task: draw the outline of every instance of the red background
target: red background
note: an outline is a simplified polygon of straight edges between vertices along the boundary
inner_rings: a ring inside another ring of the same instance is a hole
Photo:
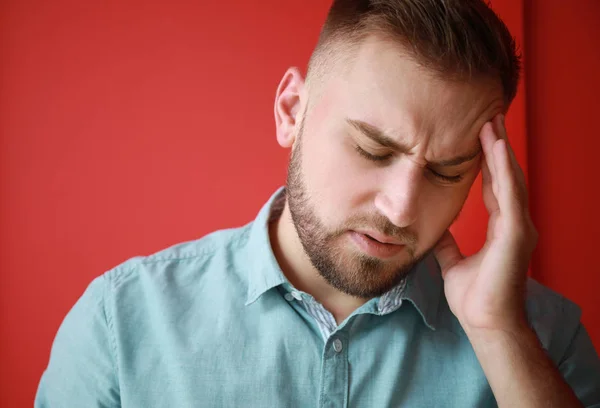
[[[0,2],[0,363],[0,406],[20,407],[31,406],[39,378],[47,363],[52,340],[65,314],[94,277],[132,256],[151,253],[174,243],[196,238],[216,229],[248,223],[271,193],[284,182],[288,153],[276,144],[271,106],[278,81],[288,65],[305,66],[330,2],[323,0],[284,1],[154,2],[143,1],[7,0]],[[600,280],[594,254],[600,222],[597,196],[598,126],[600,73],[600,1],[530,0],[494,0],[494,5],[525,49],[526,79],[506,121],[518,158],[529,174],[532,214],[541,235],[532,266],[532,276],[582,305],[584,322],[600,349],[600,317],[597,296]],[[455,230],[466,253],[478,249],[485,230],[485,213],[476,187]]]

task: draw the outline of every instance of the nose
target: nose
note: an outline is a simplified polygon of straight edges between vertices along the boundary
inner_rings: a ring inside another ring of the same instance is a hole
[[[390,171],[383,183],[383,187],[377,193],[374,203],[377,209],[395,225],[402,228],[412,225],[417,220],[418,206],[418,201],[422,179],[422,169],[415,163],[409,160],[404,160],[398,168]]]

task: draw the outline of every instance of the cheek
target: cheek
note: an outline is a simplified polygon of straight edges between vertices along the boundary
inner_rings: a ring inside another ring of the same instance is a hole
[[[318,136],[307,139],[303,146],[303,170],[305,184],[317,213],[324,223],[331,226],[339,225],[353,213],[361,202],[362,186],[373,184],[364,179],[369,176],[369,172],[364,172],[357,163],[348,147],[341,143],[336,135],[322,133]]]
[[[447,223],[452,222],[462,207],[479,172],[479,168],[477,164],[474,167],[464,173],[464,178],[459,184],[447,186],[443,186],[432,184],[426,181],[426,186],[423,191],[420,204],[423,208],[427,208],[429,213],[433,212],[432,216],[436,216],[436,219],[443,220]]]
[[[466,182],[464,185],[454,187],[442,188],[435,186],[430,186],[424,190],[420,200],[420,208],[417,228],[422,247],[428,247],[433,245],[442,234],[452,223],[460,211],[469,192],[470,183]]]

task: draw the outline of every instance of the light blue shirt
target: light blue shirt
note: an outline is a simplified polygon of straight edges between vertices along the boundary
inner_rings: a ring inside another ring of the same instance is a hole
[[[330,322],[330,314],[308,294],[295,290],[282,274],[271,249],[268,232],[269,216],[277,216],[274,201],[283,194],[280,189],[261,210],[254,222],[241,228],[219,231],[198,240],[179,244],[150,256],[132,258],[94,280],[63,321],[54,342],[48,367],[41,378],[34,407],[92,408],[97,407],[183,408],[190,407],[491,407],[497,403],[466,335],[446,303],[438,264],[432,255],[424,259],[405,282],[380,298],[371,299],[339,325]],[[575,304],[529,279],[527,308],[531,324],[549,355],[583,403],[589,407],[600,407],[600,361],[580,320],[580,310]]]

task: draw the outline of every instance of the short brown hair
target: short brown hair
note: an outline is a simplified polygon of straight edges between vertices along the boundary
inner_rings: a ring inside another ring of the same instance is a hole
[[[520,57],[513,38],[506,26],[486,2],[482,0],[334,0],[322,29],[319,40],[309,64],[308,77],[319,66],[327,63],[328,58],[340,58],[336,51],[340,45],[358,45],[368,34],[380,34],[398,40],[406,47],[418,63],[443,78],[455,79],[490,78],[501,82],[507,107],[515,96],[521,69]]]

